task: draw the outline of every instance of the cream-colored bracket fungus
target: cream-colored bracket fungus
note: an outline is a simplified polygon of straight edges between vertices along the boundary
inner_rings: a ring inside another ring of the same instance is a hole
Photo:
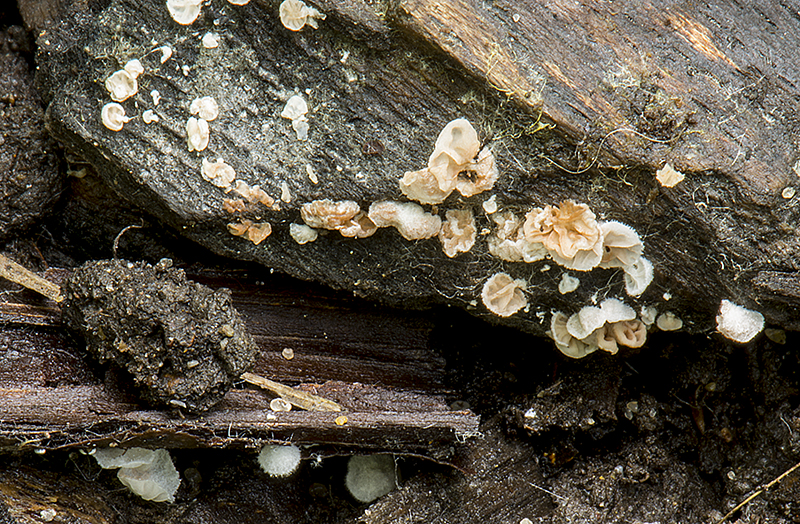
[[[201,174],[203,178],[218,187],[225,189],[230,188],[235,179],[236,175],[235,171],[232,166],[228,165],[219,157],[216,162],[210,162],[204,158],[202,161]]]
[[[258,457],[259,464],[264,472],[273,477],[287,477],[293,474],[297,469],[300,463],[301,457],[301,451],[296,445],[265,445],[261,450]]]
[[[369,503],[397,488],[397,479],[394,458],[390,455],[371,455],[369,456],[354,456],[349,459],[345,484],[348,490],[355,499],[363,503]]]
[[[300,31],[306,24],[315,29],[318,28],[318,20],[324,20],[327,16],[314,8],[308,6],[303,2],[299,0],[284,0],[279,7],[279,14],[281,22],[286,28],[295,31]]]
[[[189,151],[201,151],[207,148],[210,138],[210,130],[207,121],[201,118],[190,117],[187,122],[186,126],[187,138],[187,142]]]
[[[117,478],[134,493],[146,500],[157,502],[174,502],[174,496],[180,484],[180,477],[172,462],[169,452],[165,449],[151,450],[140,448],[130,448],[126,450],[118,448],[103,448],[95,450],[92,454],[102,469],[118,469]]]
[[[101,119],[104,126],[110,130],[115,131],[120,131],[125,123],[131,120],[125,116],[125,111],[122,105],[115,103],[109,103],[104,105],[101,111]]]
[[[493,313],[502,317],[509,317],[523,308],[527,306],[528,302],[525,294],[526,284],[524,280],[514,280],[507,274],[502,272],[493,275],[486,281],[483,287],[481,296],[484,305]]]
[[[442,243],[444,253],[451,258],[462,252],[468,252],[474,245],[477,231],[473,214],[471,209],[465,209],[461,210],[448,210],[446,213],[446,219],[443,223],[439,233],[439,237]]]
[[[166,4],[170,15],[176,23],[183,25],[191,25],[197,18],[201,11],[203,0],[167,0]]]
[[[684,174],[676,170],[668,163],[656,172],[656,178],[662,187],[673,187],[685,179],[685,175]]]
[[[569,269],[588,271],[599,265],[603,257],[603,234],[594,214],[586,204],[580,204],[568,200],[557,206],[548,205],[544,209],[536,208],[527,214],[523,229],[526,241],[543,244],[555,262]]]
[[[296,224],[294,223],[289,226],[290,235],[298,244],[303,245],[307,243],[315,241],[318,237],[318,232],[314,229],[304,224]]]
[[[309,202],[301,206],[301,218],[310,228],[336,230],[346,237],[364,238],[373,235],[377,229],[376,225],[371,221],[355,201],[341,201],[335,202],[327,199]]]
[[[481,143],[473,126],[464,118],[449,122],[437,139],[433,152],[429,158],[427,169],[411,172],[406,172],[400,182],[400,189],[408,198],[426,204],[442,203],[453,190],[458,190],[462,195],[468,197],[492,189],[499,175],[493,155],[488,148],[481,149]]]
[[[113,101],[120,102],[126,100],[137,93],[138,89],[137,74],[133,74],[125,69],[121,69],[111,74],[105,81],[105,86],[109,93]]]
[[[417,240],[429,238],[438,235],[443,223],[438,216],[425,212],[423,208],[417,204],[409,202],[382,201],[371,204],[369,209],[368,218],[378,227],[395,227],[406,240]]]
[[[759,312],[747,309],[728,300],[722,300],[718,315],[716,316],[717,330],[724,336],[729,339],[739,343],[746,343],[750,341],[758,335],[763,330],[765,322],[764,316]]]
[[[309,127],[308,121],[305,115],[308,113],[308,106],[305,100],[297,95],[293,95],[287,102],[281,113],[281,117],[291,120],[292,126],[296,133],[297,139],[301,141],[307,140]]]
[[[219,113],[219,108],[215,99],[210,96],[205,96],[193,100],[190,105],[190,114],[199,116],[202,119],[208,122],[212,121],[218,117]]]

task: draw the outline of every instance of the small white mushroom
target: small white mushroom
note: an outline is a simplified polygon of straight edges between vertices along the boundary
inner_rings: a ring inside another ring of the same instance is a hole
[[[636,230],[625,224],[613,221],[600,223],[600,228],[603,235],[603,256],[599,267],[605,268],[624,267],[630,266],[637,261],[642,254],[644,247],[642,242]]]
[[[212,121],[218,117],[219,113],[219,108],[215,99],[210,96],[205,96],[203,97],[197,98],[191,102],[189,110],[192,115],[197,115],[208,122]]]
[[[200,13],[203,1],[204,0],[167,0],[166,4],[170,15],[178,24],[185,25],[190,25],[196,20]]]
[[[219,33],[206,32],[202,37],[201,42],[204,48],[209,49],[213,49],[219,46]]]
[[[304,224],[298,224],[292,223],[289,227],[290,235],[298,244],[302,245],[316,240],[318,236],[318,231]]]
[[[230,188],[235,179],[236,175],[234,168],[226,163],[219,157],[216,162],[210,162],[203,158],[202,163],[201,174],[203,178],[218,187],[225,189]]]
[[[571,358],[582,358],[598,350],[599,346],[588,343],[572,336],[567,329],[567,315],[559,311],[552,314],[550,329],[547,334],[553,339],[558,349],[565,355]]]
[[[133,59],[128,61],[123,68],[129,75],[135,79],[143,73],[144,69],[141,63],[138,59]]]
[[[461,210],[448,210],[446,213],[446,219],[442,224],[439,236],[443,246],[443,250],[446,255],[451,258],[455,257],[458,253],[467,252],[472,248],[475,242],[477,232],[474,217],[470,208]]]
[[[295,31],[299,31],[306,25],[316,29],[318,25],[317,19],[324,20],[327,16],[314,8],[308,6],[303,2],[299,0],[284,0],[279,7],[279,14],[281,22],[286,28]]]
[[[679,318],[671,311],[667,311],[656,318],[656,325],[660,330],[665,331],[673,331],[680,330],[683,326],[683,321]]]
[[[441,220],[438,216],[425,212],[423,208],[417,204],[409,202],[402,203],[393,201],[371,203],[368,214],[369,219],[378,227],[395,227],[406,240],[416,240],[430,238],[437,235],[441,228]]]
[[[656,178],[662,187],[673,187],[685,179],[685,175],[675,169],[668,163],[656,172]]]
[[[201,151],[207,148],[210,138],[210,131],[207,121],[201,118],[190,117],[186,123],[187,141],[189,151]]]
[[[496,199],[498,195],[493,195],[483,202],[482,206],[484,210],[487,214],[492,214],[496,212],[498,208],[498,205]]]
[[[525,281],[512,279],[508,274],[500,272],[493,275],[485,282],[482,290],[481,297],[484,305],[493,313],[502,317],[509,317],[529,304],[524,292],[526,285]]]
[[[644,292],[652,281],[654,276],[652,264],[648,260],[643,257],[639,257],[633,264],[624,268],[625,274],[624,279],[627,295],[634,297],[638,297]]]
[[[282,180],[281,185],[281,191],[280,200],[286,203],[290,203],[292,198],[290,190],[287,182]]]
[[[649,326],[655,323],[658,313],[657,309],[653,306],[643,306],[640,311],[640,318],[645,325]]]
[[[746,343],[750,341],[763,330],[765,322],[764,316],[759,312],[745,308],[734,303],[728,300],[722,300],[720,306],[719,312],[716,317],[717,329],[722,335],[729,339],[739,343]]]
[[[124,123],[128,122],[130,119],[125,116],[125,111],[123,106],[117,103],[106,103],[101,110],[101,119],[104,126],[113,131],[120,131],[123,127]]]
[[[133,492],[144,499],[156,502],[174,502],[174,496],[180,484],[180,477],[174,466],[168,451],[164,449],[152,450],[140,448],[130,448],[126,450],[117,448],[104,448],[95,450],[93,455],[102,469],[119,469],[117,476],[119,480]]]
[[[258,457],[258,462],[264,472],[273,477],[287,477],[296,471],[300,463],[301,457],[301,451],[296,445],[265,445],[261,450]]]
[[[249,0],[227,0],[233,5],[242,6],[246,5],[251,1]]]
[[[566,272],[562,274],[562,278],[558,286],[558,289],[561,294],[566,294],[574,291],[578,288],[580,284],[580,280],[576,277],[572,277],[569,273]]]
[[[173,52],[172,48],[167,45],[165,45],[158,48],[158,49],[161,53],[160,63],[163,64],[172,56]]]
[[[292,120],[292,127],[296,133],[297,140],[302,141],[307,140],[308,136],[308,132],[310,127],[306,117],[301,117],[296,119]]]
[[[354,456],[349,459],[345,481],[346,488],[357,501],[364,503],[369,503],[397,488],[396,466],[392,455],[371,455],[369,456]]]
[[[138,92],[138,84],[135,76],[132,75],[127,71],[123,69],[115,72],[106,79],[105,86],[109,93],[113,101],[120,102],[126,100]]]
[[[152,90],[150,93],[154,106],[158,106],[159,103],[161,98],[160,93],[156,90]]]
[[[148,109],[143,112],[142,116],[142,120],[147,124],[156,123],[160,120],[159,115],[155,114],[153,110]]]
[[[300,95],[295,95],[290,97],[281,113],[281,117],[291,120],[294,120],[307,114],[309,109],[305,100]]]

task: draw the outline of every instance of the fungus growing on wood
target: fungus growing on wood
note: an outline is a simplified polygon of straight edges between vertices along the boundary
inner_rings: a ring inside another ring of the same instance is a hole
[[[642,254],[644,247],[642,242],[637,232],[630,226],[614,221],[600,223],[601,232],[603,240],[603,255],[599,267],[605,268],[628,267],[635,263]]]
[[[370,455],[368,456],[354,456],[349,459],[345,484],[348,490],[357,501],[364,503],[369,503],[397,488],[397,480],[394,459],[391,455]]]
[[[393,201],[384,201],[371,204],[368,213],[369,219],[378,227],[395,227],[406,240],[416,240],[430,238],[438,234],[442,226],[441,220],[438,216],[425,212],[420,205],[409,202],[402,203]]]
[[[271,224],[267,222],[257,223],[247,219],[243,219],[237,223],[229,223],[227,226],[229,233],[234,236],[241,236],[246,238],[256,245],[260,244],[264,240],[271,234],[272,230]]]
[[[294,223],[289,226],[290,235],[298,244],[302,245],[316,240],[318,236],[318,232],[314,229],[304,224],[296,224]]]
[[[480,149],[480,142],[473,126],[464,118],[449,122],[437,139],[426,169],[405,173],[400,182],[400,189],[409,198],[425,204],[442,203],[455,188],[464,196],[471,196],[492,188],[498,177],[498,173],[492,153],[488,148]]]
[[[725,299],[721,301],[719,312],[716,317],[717,327],[717,331],[727,338],[739,343],[746,343],[750,341],[758,335],[763,330],[765,322],[764,316],[759,312],[745,308]]]
[[[203,97],[197,98],[191,102],[189,110],[192,115],[197,115],[202,119],[208,122],[217,118],[219,114],[219,108],[215,99],[210,96],[205,96]]]
[[[259,464],[264,472],[273,477],[287,477],[293,474],[298,468],[301,458],[301,450],[295,445],[265,445],[261,450],[258,457]]]
[[[548,333],[562,353],[572,358],[581,358],[599,349],[616,355],[620,345],[633,348],[641,347],[645,343],[647,336],[646,324],[637,319],[634,310],[617,299],[606,299],[598,307],[590,306],[583,307],[579,312],[568,317],[563,312],[555,312],[551,320],[551,327]]]
[[[661,314],[656,318],[656,325],[660,330],[665,331],[675,331],[681,329],[683,326],[683,321],[679,318],[671,311],[666,312]]]
[[[510,211],[494,214],[491,218],[498,226],[488,238],[488,249],[491,254],[504,260],[512,262],[524,261],[529,263],[544,259],[547,254],[546,248],[540,243],[532,243],[525,238],[522,228],[522,220]]]
[[[562,274],[561,282],[559,282],[558,289],[561,294],[566,294],[574,291],[578,288],[580,284],[580,279],[573,277],[568,273],[566,272]]]
[[[159,116],[152,110],[149,109],[144,111],[142,115],[142,119],[145,124],[155,123],[160,120]]]
[[[219,157],[216,162],[210,162],[203,158],[202,163],[201,174],[203,178],[218,187],[225,189],[230,188],[235,179],[236,175],[235,171],[232,166],[228,165]]]
[[[209,49],[213,49],[219,46],[219,33],[206,32],[202,37],[201,42],[204,48]]]
[[[281,22],[286,28],[295,31],[300,31],[306,24],[315,29],[319,27],[317,19],[324,20],[327,16],[314,8],[308,6],[303,2],[299,0],[284,0],[279,7],[279,14]]]
[[[327,199],[309,202],[301,206],[301,218],[309,227],[319,229],[337,230],[344,236],[348,237],[363,238],[370,236],[377,230],[376,226],[367,216],[355,201],[340,201],[336,202]]]
[[[685,179],[685,175],[684,174],[676,170],[668,163],[662,168],[656,171],[656,178],[662,187],[673,187]]]
[[[647,338],[647,327],[642,321],[635,319],[631,320],[617,322],[610,325],[614,337],[618,343],[624,346],[632,348],[638,348],[643,346]]]
[[[481,295],[483,303],[492,313],[502,317],[509,317],[529,304],[524,292],[527,286],[524,280],[513,280],[508,274],[500,272],[493,275],[486,281],[483,287]]]
[[[654,276],[652,264],[645,257],[640,257],[629,266],[624,267],[624,279],[627,295],[634,297],[638,297],[643,293],[652,281]]]
[[[303,98],[297,95],[293,95],[287,102],[281,113],[281,117],[292,121],[292,126],[295,131],[298,140],[306,140],[308,135],[309,125],[306,116],[308,109],[307,104]]]
[[[190,117],[186,123],[187,141],[189,151],[202,151],[208,147],[210,136],[210,131],[207,121],[201,118]]]
[[[567,325],[568,316],[562,312],[558,311],[552,314],[550,330],[547,333],[554,341],[557,348],[565,355],[572,358],[582,358],[598,350],[598,345],[589,344],[571,335],[568,330]]]
[[[594,214],[586,204],[578,204],[571,200],[568,200],[557,206],[548,205],[544,209],[536,208],[527,214],[523,229],[526,241],[543,244],[555,262],[567,268],[582,271],[590,270],[599,265],[603,255],[603,236]]]
[[[461,210],[448,210],[446,213],[446,219],[442,224],[439,236],[443,246],[443,250],[446,255],[451,258],[462,252],[468,252],[473,246],[475,242],[477,232],[474,217],[470,208]]]
[[[274,198],[270,197],[266,192],[257,185],[251,186],[242,180],[236,180],[235,184],[233,188],[233,192],[241,196],[247,201],[251,203],[260,203],[268,207],[274,207],[275,202]]]
[[[104,126],[110,130],[115,131],[120,131],[125,123],[131,120],[125,116],[125,111],[123,106],[117,103],[108,103],[103,106],[101,110],[101,119]]]
[[[135,76],[124,69],[115,72],[108,77],[105,82],[105,86],[109,93],[112,100],[119,102],[126,100],[138,92],[138,83]]]
[[[130,448],[126,450],[117,448],[103,448],[94,450],[92,454],[102,469],[118,469],[117,478],[134,493],[145,500],[156,502],[174,502],[174,496],[180,484],[180,477],[167,450],[163,449],[151,450],[140,448]]]
[[[200,13],[203,1],[204,0],[167,0],[167,7],[170,15],[178,24],[185,25],[190,25],[196,20]]]
[[[585,306],[579,312],[572,315],[567,322],[567,328],[571,335],[579,339],[585,339],[595,331],[600,328],[606,323],[613,323],[623,321],[632,320],[636,318],[635,311],[618,299],[610,298],[603,301],[599,307],[593,306]]]

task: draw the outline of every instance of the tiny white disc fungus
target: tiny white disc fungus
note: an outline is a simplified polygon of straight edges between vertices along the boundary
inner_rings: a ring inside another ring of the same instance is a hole
[[[167,0],[166,4],[171,17],[179,24],[184,25],[190,25],[196,20],[200,13],[203,1],[204,0]]]
[[[685,175],[674,169],[668,162],[664,167],[658,170],[655,177],[662,187],[673,187],[685,179]]]
[[[219,113],[219,108],[215,99],[210,96],[205,96],[203,97],[197,98],[191,102],[189,110],[192,115],[197,115],[208,122],[212,121],[218,117]]]
[[[722,300],[718,315],[716,316],[717,330],[724,336],[729,339],[739,343],[745,343],[750,341],[763,330],[765,321],[763,315],[759,312],[747,309],[728,300]]]
[[[292,445],[265,445],[261,450],[258,457],[259,464],[264,472],[273,477],[286,477],[294,473],[300,464],[301,454],[299,447]]]
[[[310,127],[306,117],[300,117],[292,120],[292,127],[296,134],[297,140],[304,141],[308,139],[308,134]]]
[[[158,48],[158,49],[161,53],[160,63],[163,64],[172,56],[173,52],[172,48],[167,45],[165,45]]]
[[[130,120],[125,116],[125,111],[123,106],[117,103],[108,103],[103,106],[101,110],[101,119],[104,126],[113,131],[120,131],[123,127],[124,124]]]
[[[123,69],[115,72],[106,79],[105,86],[109,93],[113,101],[120,102],[126,100],[138,92],[138,84],[135,76],[132,75],[127,71]]]
[[[201,42],[204,48],[209,49],[213,49],[219,46],[219,33],[206,32],[203,36]]]
[[[496,199],[498,195],[493,195],[483,202],[482,206],[484,210],[487,214],[492,214],[496,212],[498,208],[498,205]]]
[[[187,122],[186,126],[187,138],[187,142],[189,151],[202,151],[208,147],[210,136],[210,131],[207,121],[201,118],[190,117]]]
[[[363,503],[369,503],[397,488],[397,480],[394,459],[391,455],[370,455],[368,456],[354,456],[349,459],[345,483],[348,490],[355,499]]]
[[[153,110],[148,109],[143,112],[142,116],[142,120],[147,124],[156,123],[160,120],[159,115],[155,114]]]
[[[562,312],[558,311],[552,314],[551,325],[548,334],[554,341],[558,349],[566,356],[577,359],[582,358],[598,350],[598,346],[594,344],[590,344],[574,337],[570,334],[567,328],[568,316]]]
[[[443,223],[439,233],[439,237],[442,243],[444,253],[451,258],[455,257],[458,253],[467,252],[472,248],[475,242],[477,231],[474,218],[471,209],[466,209],[462,210],[448,210],[446,213],[446,219]]]
[[[359,204],[353,201],[341,201],[335,202],[328,199],[307,202],[301,206],[301,217],[306,224],[311,227],[338,231],[345,237],[365,238],[377,232],[377,227],[360,208]]]
[[[627,295],[634,297],[638,297],[643,293],[652,281],[654,276],[652,264],[648,260],[643,257],[639,257],[634,263],[629,266],[624,267],[624,279]]]
[[[562,276],[561,280],[558,286],[558,289],[561,294],[566,294],[575,291],[579,287],[580,283],[579,279],[571,276],[570,274],[565,272]]]
[[[372,203],[369,208],[368,217],[377,227],[395,227],[406,240],[416,240],[430,238],[437,235],[441,228],[441,220],[438,216],[428,213],[418,204],[407,202],[384,201]]]
[[[203,178],[218,187],[225,189],[230,188],[235,179],[236,175],[235,171],[232,166],[228,165],[219,157],[216,162],[210,162],[205,159],[202,160],[201,174]]]
[[[289,227],[290,235],[298,244],[302,245],[317,240],[318,234],[316,230],[304,224],[298,224],[292,223]]]
[[[680,330],[683,326],[683,321],[670,311],[667,311],[657,317],[656,322],[656,326],[663,331],[673,331]]]
[[[281,191],[280,200],[286,203],[290,203],[292,198],[290,190],[287,182],[282,180],[281,185]]]
[[[279,7],[279,14],[281,22],[286,28],[295,31],[299,31],[306,25],[316,29],[318,25],[317,19],[324,20],[327,16],[313,7],[308,7],[305,3],[299,0],[284,0]]]
[[[642,254],[644,247],[642,242],[637,232],[631,227],[625,224],[613,221],[600,223],[600,227],[603,235],[603,257],[599,266],[603,268],[624,267],[630,266],[636,262]]]
[[[281,117],[291,120],[294,120],[308,114],[308,106],[305,100],[300,95],[295,95],[290,97],[281,113]]]
[[[481,297],[484,305],[493,313],[502,317],[509,317],[528,305],[528,301],[524,291],[527,286],[524,280],[513,280],[508,274],[500,272],[493,275],[485,282],[482,290]]]
[[[658,312],[656,307],[650,306],[643,306],[640,311],[640,318],[645,325],[649,326],[655,323]]]
[[[152,90],[150,93],[154,106],[158,106],[159,103],[161,98],[160,93],[156,90]]]
[[[788,186],[782,190],[781,195],[784,199],[790,199],[794,197],[796,193],[796,189],[792,186]]]
[[[130,76],[134,78],[138,78],[144,72],[144,68],[141,63],[138,59],[133,59],[128,61],[123,68]]]
[[[288,412],[292,410],[292,406],[289,402],[282,398],[276,398],[271,400],[270,405],[270,409],[274,412]]]
[[[242,6],[246,5],[251,1],[249,0],[227,0],[233,5]]]
[[[136,494],[146,500],[157,502],[174,502],[174,495],[180,484],[180,477],[172,462],[169,452],[163,449],[151,450],[140,448],[132,448],[125,450],[117,448],[96,449],[93,455],[102,469],[119,469],[117,476],[121,482]]]
[[[536,208],[527,214],[523,229],[525,237],[528,241],[543,244],[555,262],[569,269],[588,271],[599,265],[603,256],[603,234],[594,214],[586,204],[580,204],[568,199],[557,206],[548,205],[544,209]]]

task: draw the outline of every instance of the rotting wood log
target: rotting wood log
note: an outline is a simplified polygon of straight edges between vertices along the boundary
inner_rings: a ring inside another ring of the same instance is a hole
[[[199,280],[216,287],[226,285],[233,289],[234,304],[241,312],[262,352],[255,366],[257,373],[287,383],[303,382],[298,388],[338,402],[344,412],[271,412],[269,405],[272,396],[260,391],[238,389],[229,392],[219,405],[200,418],[188,418],[138,405],[118,371],[110,369],[101,381],[96,375],[102,372],[59,324],[59,309],[54,303],[24,292],[5,295],[6,302],[0,304],[0,439],[5,450],[52,449],[101,445],[183,447],[251,448],[268,441],[314,444],[318,453],[341,453],[343,449],[359,449],[425,456],[445,461],[452,452],[452,442],[477,434],[478,417],[469,411],[452,411],[447,404],[443,360],[426,349],[429,324],[421,313],[375,308],[336,292],[325,294],[312,286],[281,286],[262,283],[258,285],[244,275],[207,274]],[[69,274],[66,270],[50,270],[47,277],[58,282]],[[281,353],[287,346],[294,349],[293,357],[287,360]]]
[[[795,195],[798,166],[794,53],[800,28],[793,10],[777,3],[759,7],[727,2],[689,8],[666,2],[560,5],[535,2],[423,1],[322,3],[329,16],[318,30],[288,31],[277,21],[277,1],[255,1],[241,8],[213,1],[191,27],[177,26],[162,5],[115,0],[90,16],[82,3],[39,38],[39,79],[48,105],[49,130],[70,149],[94,163],[110,187],[164,223],[215,252],[247,260],[371,298],[409,306],[445,303],[542,335],[551,310],[573,311],[603,296],[623,296],[630,304],[674,311],[694,333],[711,330],[722,298],[763,312],[768,322],[788,328],[800,327],[779,302],[764,300],[755,278],[764,271],[778,271],[795,278],[800,238],[792,226],[800,217]],[[501,175],[492,191],[470,198],[450,197],[435,212],[470,208],[477,216],[479,231],[496,227],[480,204],[495,195],[501,209],[519,213],[568,199],[586,202],[599,217],[632,225],[645,240],[645,256],[654,264],[656,279],[638,299],[625,296],[621,270],[600,269],[580,274],[581,286],[564,296],[556,288],[564,269],[549,261],[504,263],[490,254],[483,234],[469,253],[447,259],[436,239],[410,242],[385,229],[366,239],[345,239],[334,231],[300,247],[289,234],[289,223],[299,222],[299,206],[316,199],[353,200],[365,207],[376,201],[403,199],[397,183],[403,172],[423,168],[439,131],[456,116],[473,121],[494,152]],[[223,210],[224,193],[200,176],[201,157],[224,158],[243,180],[284,201],[249,218],[271,222],[272,235],[258,245],[228,233],[227,224],[243,218]],[[131,114],[145,108],[155,109],[162,119],[155,125],[132,120],[117,134],[101,126],[100,109],[109,99],[102,82],[131,58],[141,59],[146,69],[137,95],[125,104]],[[500,269],[526,282],[529,308],[506,319],[494,318],[480,303],[482,283]],[[210,147],[199,155],[186,149],[185,128],[190,100],[206,94],[217,98],[222,115],[212,122]],[[279,116],[288,97],[301,93],[311,105],[309,141],[298,141],[289,122]],[[687,175],[675,188],[660,187],[653,174],[668,162]],[[212,30],[221,34],[222,44],[214,50],[201,47],[198,36]],[[379,139],[385,148],[379,155],[363,154],[363,143]],[[162,65],[158,47],[168,44],[174,54]],[[155,88],[162,97],[157,108],[149,95]],[[744,34],[722,28],[748,27]]]

